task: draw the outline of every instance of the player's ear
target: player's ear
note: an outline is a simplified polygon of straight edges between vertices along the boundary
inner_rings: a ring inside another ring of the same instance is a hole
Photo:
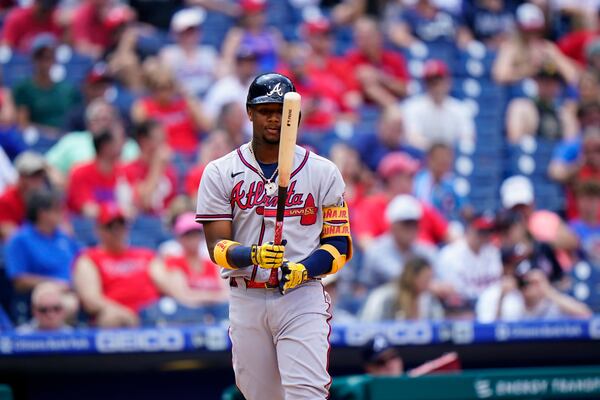
[[[247,106],[246,107],[247,114],[248,116],[250,121],[252,122],[253,120],[253,113],[251,107]]]

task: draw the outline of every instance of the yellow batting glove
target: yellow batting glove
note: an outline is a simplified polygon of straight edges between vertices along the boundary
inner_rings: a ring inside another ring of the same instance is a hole
[[[285,241],[281,244],[276,246],[273,242],[269,242],[262,245],[251,245],[251,260],[254,265],[258,265],[263,268],[269,269],[278,268],[282,266],[284,259]]]
[[[304,265],[297,263],[285,261],[281,267],[281,278],[279,284],[281,294],[285,294],[289,290],[294,288],[307,281],[308,279],[308,273]]]

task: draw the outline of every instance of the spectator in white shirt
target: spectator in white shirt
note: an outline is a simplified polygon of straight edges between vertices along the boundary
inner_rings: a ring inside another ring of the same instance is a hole
[[[474,121],[466,105],[459,100],[450,96],[451,80],[449,69],[443,61],[431,59],[424,64],[423,78],[425,83],[426,92],[407,99],[403,104],[405,120],[406,137],[408,145],[427,151],[432,144],[437,142],[444,143],[454,146],[461,141],[474,142],[475,138],[475,126]]]
[[[445,304],[450,308],[457,308],[463,311],[471,309],[478,297],[490,286],[500,279],[502,272],[502,268],[500,252],[491,242],[492,235],[495,224],[494,217],[483,214],[475,217],[468,223],[465,237],[446,246],[440,252],[436,268],[436,274],[440,281],[451,285],[461,298],[461,304]]]
[[[390,282],[399,277],[402,272],[404,264],[407,260],[415,256],[425,257],[431,263],[435,261],[436,251],[434,247],[417,241],[419,222],[423,214],[422,206],[418,200],[410,195],[397,195],[386,208],[386,216],[391,224],[390,232],[377,238],[367,250],[365,254],[364,263],[361,272],[361,283],[368,289],[372,289],[380,285]]]
[[[214,83],[206,95],[203,103],[206,109],[207,114],[213,119],[213,121],[217,119],[223,106],[231,102],[236,102],[243,106],[244,110],[246,106],[246,97],[248,88],[252,80],[258,74],[258,55],[251,48],[241,47],[238,51],[236,59],[235,69],[234,73],[223,77]]]
[[[201,35],[201,27],[206,15],[204,10],[198,7],[180,10],[173,15],[171,22],[171,30],[177,42],[163,48],[160,53],[161,61],[170,68],[179,84],[191,94],[201,97],[205,95],[209,88],[216,78],[218,53],[212,46],[200,45]]]

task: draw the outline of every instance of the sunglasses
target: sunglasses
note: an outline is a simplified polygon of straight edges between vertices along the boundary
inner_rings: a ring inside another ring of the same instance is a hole
[[[50,306],[42,306],[36,307],[36,310],[42,314],[47,314],[51,312],[58,313],[62,311],[63,310],[63,306],[59,305],[54,305]]]

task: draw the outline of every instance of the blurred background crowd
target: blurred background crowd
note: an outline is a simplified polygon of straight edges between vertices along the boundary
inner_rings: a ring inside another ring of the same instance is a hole
[[[72,329],[83,326],[117,327],[227,321],[228,286],[208,257],[201,226],[194,222],[195,197],[204,166],[249,140],[251,132],[244,105],[249,83],[259,72],[278,71],[290,76],[303,98],[300,144],[336,162],[345,180],[356,255],[343,271],[323,280],[334,302],[334,322],[471,318],[482,322],[589,317],[600,308],[600,0],[225,0],[4,0],[0,2],[1,39],[0,56],[0,240],[2,251],[0,274],[1,325],[22,332]]]

